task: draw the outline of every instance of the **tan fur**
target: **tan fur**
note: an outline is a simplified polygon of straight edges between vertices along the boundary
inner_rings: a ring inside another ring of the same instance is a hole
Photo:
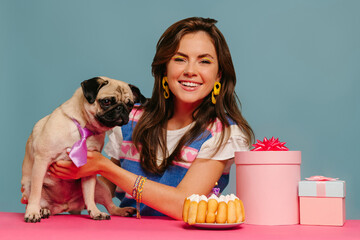
[[[22,169],[22,176],[21,183],[24,190],[23,196],[28,196],[28,203],[25,214],[25,221],[30,222],[38,222],[42,218],[55,214],[63,212],[78,212],[82,210],[86,207],[92,219],[109,219],[108,215],[102,212],[96,207],[95,202],[99,203],[105,206],[110,214],[125,216],[129,215],[135,211],[133,208],[128,208],[122,209],[115,206],[112,201],[111,193],[104,183],[97,180],[95,175],[79,180],[64,180],[52,177],[46,174],[48,167],[57,160],[70,160],[66,152],[74,143],[80,139],[80,135],[78,130],[72,119],[76,119],[82,127],[86,127],[95,132],[99,133],[88,138],[87,141],[88,150],[102,151],[104,142],[105,132],[111,128],[102,125],[95,119],[95,115],[102,110],[97,101],[91,105],[86,99],[81,88],[78,88],[70,99],[57,108],[49,115],[43,118],[36,123],[26,145],[26,149]],[[117,102],[125,103],[130,100],[133,101],[132,91],[127,83],[111,79],[104,77],[100,77],[104,81],[108,81],[108,84],[102,87],[98,93],[95,99],[101,99],[108,96],[115,96]]]

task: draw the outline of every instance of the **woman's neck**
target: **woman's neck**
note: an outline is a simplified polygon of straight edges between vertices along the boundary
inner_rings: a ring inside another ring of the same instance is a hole
[[[167,126],[167,130],[174,130],[183,128],[190,124],[194,121],[193,117],[193,113],[194,111],[198,106],[198,104],[191,103],[191,104],[182,103],[180,104],[175,102],[174,109],[174,113],[172,117],[168,121]]]

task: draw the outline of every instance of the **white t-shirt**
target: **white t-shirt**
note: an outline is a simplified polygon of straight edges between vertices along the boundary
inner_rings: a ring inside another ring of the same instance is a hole
[[[214,153],[219,145],[217,143],[222,133],[218,130],[220,127],[214,126],[210,129],[212,132],[212,137],[203,143],[196,157],[197,158],[205,159],[222,160],[227,160],[226,166],[223,173],[229,173],[231,166],[234,161],[234,153],[237,151],[248,151],[249,147],[246,142],[244,135],[240,128],[236,125],[230,125],[231,134],[228,140],[224,142],[218,152],[215,155]],[[121,150],[120,152],[122,141],[122,132],[120,127],[116,127],[108,132],[109,141],[105,147],[105,151],[107,155],[116,159],[121,159]],[[192,123],[187,126],[183,128],[175,130],[167,130],[167,149],[169,154],[171,154],[177,146],[178,142],[184,135],[193,125],[195,123]],[[160,165],[163,161],[161,152],[156,156],[160,157],[157,160],[157,164]]]

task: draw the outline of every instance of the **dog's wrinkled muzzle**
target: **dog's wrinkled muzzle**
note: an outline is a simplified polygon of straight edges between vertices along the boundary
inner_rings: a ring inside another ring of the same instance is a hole
[[[114,106],[102,113],[96,115],[97,120],[103,125],[111,128],[117,126],[121,126],[127,124],[129,120],[129,109],[125,105],[120,103]]]

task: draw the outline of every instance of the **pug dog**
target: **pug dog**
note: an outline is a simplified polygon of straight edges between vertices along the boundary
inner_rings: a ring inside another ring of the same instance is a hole
[[[47,218],[52,215],[64,212],[79,213],[86,208],[91,218],[97,220],[110,219],[110,216],[97,208],[96,203],[103,204],[110,215],[129,216],[137,211],[133,208],[118,208],[113,202],[109,188],[95,176],[74,180],[64,180],[48,175],[47,170],[50,165],[58,160],[71,160],[67,151],[77,142],[81,139],[80,126],[94,133],[86,139],[85,147],[89,150],[101,152],[104,144],[105,132],[116,126],[121,126],[129,122],[129,114],[135,103],[144,103],[146,100],[137,87],[118,80],[111,79],[106,77],[96,77],[91,79],[83,81],[72,97],[51,113],[37,122],[34,127],[26,145],[25,154],[22,167],[22,177],[21,181],[23,196],[27,196],[28,200],[24,218],[25,222],[40,222],[41,218]]]

